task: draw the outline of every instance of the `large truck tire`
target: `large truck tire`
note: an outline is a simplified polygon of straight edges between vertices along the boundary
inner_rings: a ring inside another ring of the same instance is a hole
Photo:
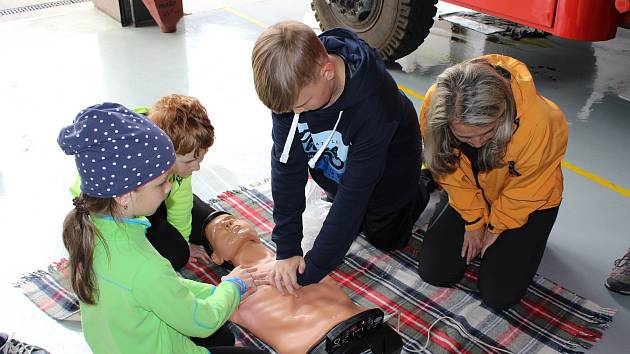
[[[423,42],[434,22],[433,18],[436,13],[436,6],[437,0],[312,0],[311,5],[322,30],[338,27],[342,27],[351,29],[372,46],[379,50],[385,61],[392,61],[402,57],[412,52]]]

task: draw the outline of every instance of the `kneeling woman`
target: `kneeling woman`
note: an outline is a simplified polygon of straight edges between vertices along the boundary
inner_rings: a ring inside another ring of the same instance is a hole
[[[537,93],[532,77],[525,64],[513,58],[499,55],[488,55],[467,61],[446,69],[428,91],[420,115],[420,122],[424,144],[424,161],[435,179],[448,193],[449,205],[428,229],[420,255],[419,272],[424,281],[437,286],[450,286],[460,280],[468,262],[478,255],[482,257],[478,285],[482,302],[496,309],[506,309],[517,303],[524,294],[539,265],[562,198],[563,178],[560,164],[567,147],[568,131],[566,119],[556,104]]]

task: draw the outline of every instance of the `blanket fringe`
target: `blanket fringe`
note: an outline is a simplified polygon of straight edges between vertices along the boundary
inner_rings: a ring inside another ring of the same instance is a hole
[[[208,203],[217,205],[215,204],[222,202],[224,196],[227,194],[239,195],[244,193],[253,189],[259,189],[256,187],[259,187],[270,183],[271,179],[269,178],[265,178],[261,180],[253,183],[247,186],[240,186],[234,189],[226,191],[208,200]]]
[[[12,283],[13,286],[17,288],[21,288],[22,287],[28,283],[32,282],[37,279],[44,277],[51,277],[50,273],[44,270],[37,270],[32,272],[31,272],[24,275],[20,277],[20,279]]]

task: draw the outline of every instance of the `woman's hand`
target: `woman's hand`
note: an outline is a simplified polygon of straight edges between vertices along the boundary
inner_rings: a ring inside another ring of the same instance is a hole
[[[200,262],[205,262],[203,263],[207,264],[211,263],[211,259],[207,252],[205,250],[203,246],[201,245],[190,244],[189,247],[190,252],[189,261],[196,260]]]
[[[461,257],[466,259],[467,265],[473,259],[481,252],[482,248],[482,240],[484,233],[485,227],[476,230],[466,231],[464,235],[464,239],[462,248],[461,253]]]
[[[501,233],[497,234],[493,233],[487,229],[486,229],[483,236],[482,240],[482,244],[481,257],[483,257],[486,251],[497,239],[500,234]]]

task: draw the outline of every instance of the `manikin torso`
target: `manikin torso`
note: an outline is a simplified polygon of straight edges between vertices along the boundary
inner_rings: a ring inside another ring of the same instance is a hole
[[[336,282],[327,277],[317,284],[312,284],[297,290],[297,296],[283,295],[273,286],[267,285],[259,286],[256,292],[241,302],[240,306],[231,319],[235,323],[247,329],[259,338],[272,347],[280,354],[296,354],[305,353],[337,324],[367,309],[353,303]],[[232,260],[233,266],[256,267],[260,270],[265,269],[272,269],[275,261],[275,256],[260,243],[249,242],[243,246],[238,254]]]

